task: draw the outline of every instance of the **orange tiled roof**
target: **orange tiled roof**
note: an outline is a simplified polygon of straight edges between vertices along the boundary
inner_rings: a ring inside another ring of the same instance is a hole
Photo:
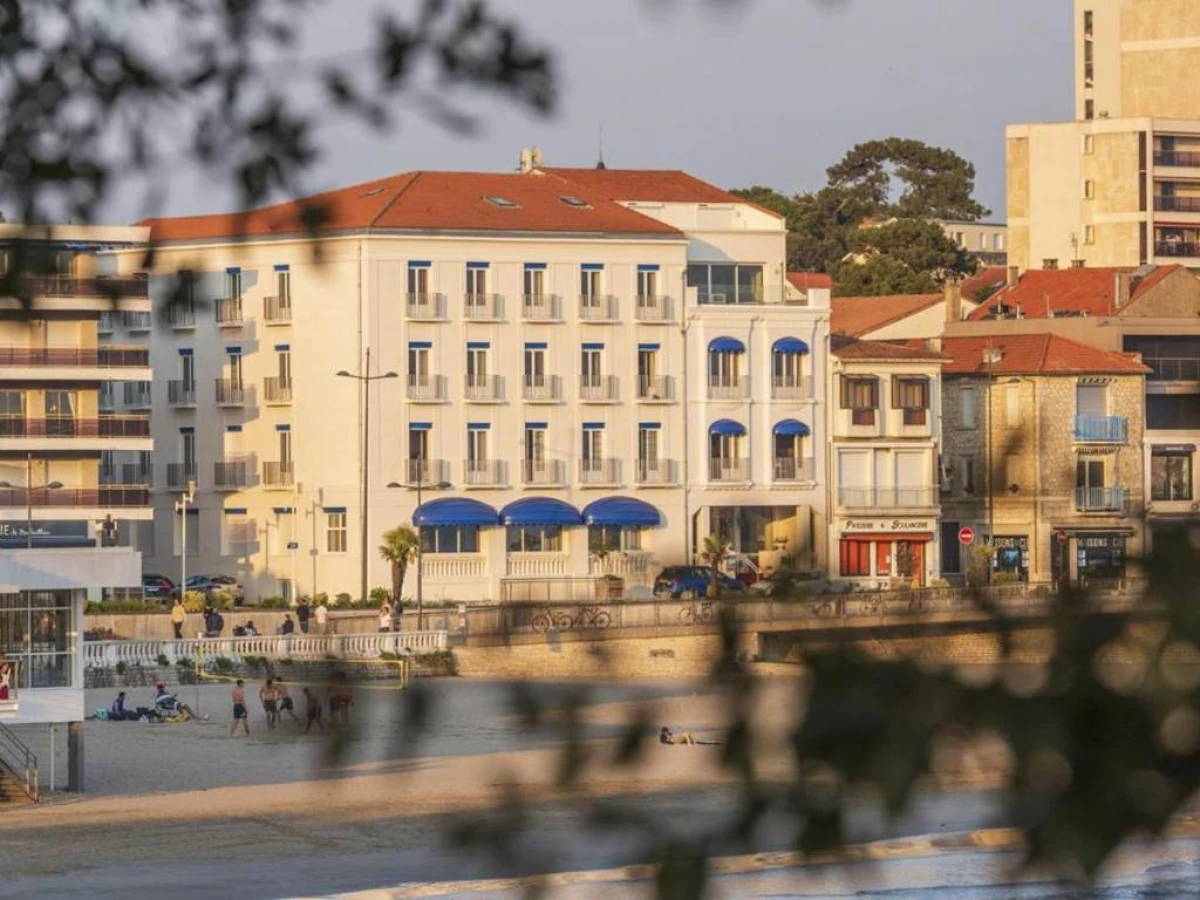
[[[557,175],[575,183],[597,191],[614,201],[645,201],[695,203],[734,203],[751,205],[779,219],[785,217],[680,170],[605,169],[565,167],[542,167],[538,172]]]
[[[974,320],[984,319],[995,306],[1002,304],[1014,315],[1018,304],[1023,318],[1049,318],[1052,314],[1085,314],[1089,316],[1110,316],[1118,314],[1116,284],[1117,273],[1137,271],[1132,268],[1099,267],[1025,271],[1016,286],[1001,288],[968,317]],[[1130,302],[1139,298],[1180,266],[1159,267],[1142,278],[1132,279]]]
[[[152,227],[152,239],[162,241],[204,240],[242,235],[255,236],[304,232],[301,214],[304,202],[320,202],[327,208],[329,219],[320,231],[329,232],[381,229],[594,233],[681,234],[677,229],[615,203],[598,191],[552,176],[536,179],[517,174],[418,171],[406,173],[240,214],[148,219],[141,223]],[[489,196],[503,198],[516,206],[500,206],[488,200]],[[562,197],[577,197],[584,205],[568,205]]]
[[[798,290],[805,291],[812,288],[821,289],[832,289],[832,280],[829,274],[809,272],[787,272],[786,277],[789,283]]]
[[[943,354],[952,360],[943,368],[946,375],[988,374],[990,368],[983,360],[985,350],[998,349],[1002,357],[990,366],[991,374],[1142,374],[1151,371],[1132,355],[1103,350],[1054,334],[1020,334],[1016,335],[992,335],[944,338],[941,345]]]
[[[840,359],[860,361],[870,360],[889,361],[925,361],[936,362],[945,360],[945,354],[928,347],[921,341],[879,341],[863,340],[843,335],[834,335],[831,339],[831,352]]]
[[[1001,287],[1007,282],[1007,267],[993,267],[984,267],[973,276],[964,280],[961,284],[961,293],[964,299],[974,302],[979,302],[978,296],[983,289]]]
[[[927,309],[943,300],[943,293],[930,294],[894,295],[853,297],[836,297],[832,298],[831,327],[833,333],[854,336],[865,335]]]

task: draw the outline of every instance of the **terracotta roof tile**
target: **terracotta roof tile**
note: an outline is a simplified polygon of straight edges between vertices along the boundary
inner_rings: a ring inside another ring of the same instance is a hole
[[[787,272],[786,277],[789,283],[798,290],[805,291],[809,289],[832,289],[832,278],[828,274],[809,272]]]
[[[1001,287],[1007,282],[1007,267],[986,267],[961,283],[961,291],[963,298],[975,303],[980,302],[979,295],[984,289]]]
[[[865,335],[927,309],[943,300],[943,293],[930,294],[896,295],[854,297],[836,297],[832,298],[831,326],[833,333],[854,336]]]
[[[1101,267],[1051,270],[1030,270],[1024,273],[1016,286],[1001,288],[968,317],[974,320],[985,319],[997,305],[1002,304],[1014,314],[1018,304],[1023,318],[1047,318],[1056,315],[1112,316],[1117,314],[1117,275],[1121,272],[1133,273],[1138,270],[1130,268]],[[1129,301],[1137,300],[1180,267],[1159,267],[1143,277],[1132,279]]]
[[[862,361],[866,360],[893,361],[924,361],[935,362],[944,361],[946,357],[943,353],[924,345],[923,341],[877,341],[863,340],[842,335],[834,335],[831,339],[831,352],[840,359]]]
[[[983,358],[986,350],[998,349],[1002,357],[990,367],[993,374],[1142,374],[1151,371],[1133,355],[1106,351],[1054,334],[1019,334],[944,338],[941,345],[943,354],[952,360],[943,368],[946,375],[988,374],[989,368]]]
[[[733,203],[750,205],[780,219],[785,217],[680,170],[605,169],[562,167],[543,167],[537,172],[554,174],[597,191],[614,201],[646,201],[692,203]]]

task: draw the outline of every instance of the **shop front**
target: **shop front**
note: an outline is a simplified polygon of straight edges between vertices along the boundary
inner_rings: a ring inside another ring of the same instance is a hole
[[[1030,551],[1029,538],[1025,536],[997,535],[992,542],[992,565],[994,574],[999,581],[1013,580],[1028,581],[1030,565]]]
[[[1055,581],[1066,579],[1072,582],[1085,582],[1089,580],[1118,580],[1126,577],[1126,543],[1130,536],[1129,532],[1073,531],[1069,529],[1055,529],[1051,536],[1051,551],[1052,575]]]
[[[835,574],[839,579],[866,583],[882,587],[924,587],[938,575],[934,540],[937,529],[936,519],[854,518],[839,520],[835,525],[838,547],[838,564]]]

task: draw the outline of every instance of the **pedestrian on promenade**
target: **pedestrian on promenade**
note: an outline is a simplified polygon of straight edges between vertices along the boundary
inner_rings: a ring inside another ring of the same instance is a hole
[[[305,734],[309,733],[314,723],[316,724],[320,732],[323,733],[322,713],[322,709],[320,700],[316,693],[310,687],[304,686],[303,691],[306,703],[306,719]]]
[[[265,683],[260,689],[259,694],[264,711],[268,730],[273,731],[279,717],[278,709],[279,693],[272,679],[268,678]]]
[[[183,628],[186,623],[187,613],[181,598],[176,597],[170,613],[170,617],[176,641],[183,638]]]
[[[309,634],[309,623],[311,612],[311,608],[307,598],[301,597],[296,608],[296,616],[301,633],[305,634]]]
[[[378,620],[379,632],[384,633],[390,633],[392,625],[390,606],[385,602],[381,605]]]
[[[290,614],[285,614],[285,619],[281,627],[281,634],[286,635],[290,635],[294,633],[295,629],[295,624]]]
[[[238,679],[232,692],[233,714],[233,720],[231,725],[230,736],[232,737],[240,721],[248,738],[250,734],[248,724],[248,712],[245,695],[243,679]]]
[[[315,611],[315,616],[317,628],[317,632],[322,635],[328,633],[328,616],[329,612],[325,601],[322,599]]]
[[[276,679],[275,687],[279,698],[279,714],[277,718],[281,719],[282,713],[287,712],[297,726],[301,723],[294,711],[294,704],[293,700],[290,696],[289,690],[283,678]]]

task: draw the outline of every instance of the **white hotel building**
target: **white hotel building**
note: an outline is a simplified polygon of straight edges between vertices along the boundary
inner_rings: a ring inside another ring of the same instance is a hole
[[[304,234],[297,202],[256,210],[239,222],[232,214],[149,221],[158,247],[151,291],[161,300],[181,286],[195,309],[177,308],[152,339],[156,522],[140,541],[149,568],[177,578],[182,529],[173,501],[192,479],[197,499],[187,518],[188,571],[236,575],[250,597],[359,591],[366,469],[368,588],[391,583],[377,548],[385,529],[414,521],[423,527],[425,597],[470,602],[562,595],[609,573],[646,585],[661,566],[687,561],[710,531],[728,536],[746,563],[770,571],[788,556],[805,569],[824,567],[827,529],[824,436],[829,289],[820,278],[787,282],[782,219],[682,172],[536,169],[520,174],[408,173],[310,198],[324,206],[326,220],[314,243]],[[359,382],[336,374],[362,375],[369,353],[368,419]],[[123,270],[140,263],[132,252],[122,259]],[[415,482],[425,484],[418,512]]]

